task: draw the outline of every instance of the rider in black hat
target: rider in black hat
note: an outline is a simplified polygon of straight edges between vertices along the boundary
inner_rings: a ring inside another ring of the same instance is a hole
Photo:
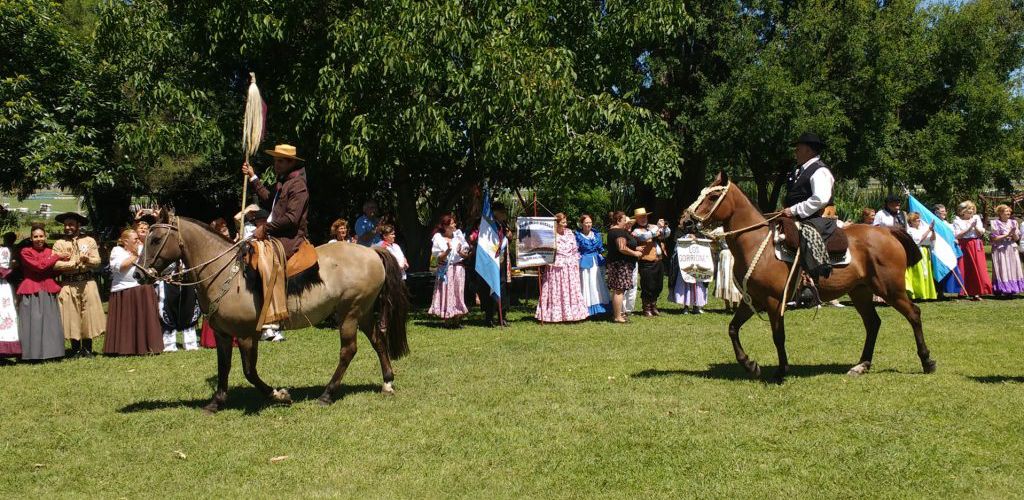
[[[823,211],[828,206],[833,205],[833,188],[835,180],[830,170],[820,159],[820,154],[825,148],[825,144],[816,134],[804,132],[793,144],[795,158],[799,166],[790,174],[787,184],[787,195],[784,201],[785,207],[781,216],[793,218],[802,223],[801,234],[801,262],[806,273],[813,278],[828,277],[831,273],[832,268],[824,243],[836,229],[836,219],[823,217]]]

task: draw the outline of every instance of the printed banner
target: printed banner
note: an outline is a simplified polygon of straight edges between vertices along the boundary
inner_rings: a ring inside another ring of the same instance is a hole
[[[518,217],[516,221],[517,233],[517,254],[516,259],[517,267],[521,268],[542,266],[554,263],[556,247],[555,221],[554,217]]]
[[[714,271],[714,264],[712,256],[710,239],[694,238],[686,236],[678,239],[676,248],[678,259],[679,269],[684,282],[693,283],[700,281],[706,282],[711,281]]]

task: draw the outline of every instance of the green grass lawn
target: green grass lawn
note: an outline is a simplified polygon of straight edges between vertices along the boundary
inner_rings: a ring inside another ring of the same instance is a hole
[[[0,497],[9,498],[46,496],[132,498],[151,496],[417,498],[456,497],[716,497],[720,498],[837,497],[1021,497],[1024,491],[1024,381],[1020,300],[923,304],[927,340],[939,367],[935,375],[922,375],[909,326],[889,308],[879,308],[883,321],[872,373],[856,379],[844,375],[860,354],[864,332],[853,308],[789,311],[788,338],[793,375],[781,386],[747,379],[734,362],[723,315],[681,316],[668,305],[662,318],[637,318],[627,327],[602,323],[539,326],[518,310],[512,328],[501,330],[472,326],[456,331],[434,328],[429,318],[415,317],[411,328],[411,356],[396,363],[396,396],[381,396],[379,364],[365,337],[344,381],[344,398],[327,408],[315,402],[336,363],[338,344],[334,331],[310,329],[288,333],[287,343],[263,345],[259,368],[269,384],[288,387],[296,401],[292,407],[267,406],[241,375],[236,356],[228,408],[212,417],[198,411],[211,394],[216,361],[212,350],[135,358],[102,358],[38,365],[0,367],[4,383],[0,437]],[[769,372],[777,362],[767,324],[754,318],[744,330],[745,348]]]

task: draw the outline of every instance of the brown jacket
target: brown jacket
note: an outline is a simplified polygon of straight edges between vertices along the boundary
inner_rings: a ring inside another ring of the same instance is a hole
[[[261,205],[269,210],[271,214],[266,225],[267,235],[280,239],[285,249],[287,257],[291,257],[297,250],[302,242],[307,236],[307,223],[309,200],[304,168],[299,168],[287,174],[283,180],[279,180],[274,186],[272,191],[267,189],[258,178],[252,182],[253,187],[259,198]]]
[[[54,269],[63,274],[80,274],[98,268],[101,262],[96,241],[92,238],[88,236],[79,236],[78,238],[72,239],[66,237],[55,242],[52,248],[54,253],[70,255],[70,260],[64,261],[59,261],[54,265]],[[87,263],[82,263],[80,259],[82,255],[87,255]]]

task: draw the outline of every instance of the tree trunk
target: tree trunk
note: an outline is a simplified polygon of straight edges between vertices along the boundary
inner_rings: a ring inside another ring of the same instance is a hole
[[[116,239],[119,235],[119,231],[132,223],[130,211],[131,197],[126,190],[96,190],[83,195],[91,198],[88,204],[95,213],[90,213],[91,225],[99,240],[107,240]]]
[[[416,187],[412,183],[407,166],[403,163],[397,167],[394,186],[398,196],[396,208],[396,217],[402,231],[405,244],[405,253],[410,265],[410,270],[421,271],[429,269],[430,246],[428,238],[428,226],[423,225],[419,219],[417,204],[418,197]]]

